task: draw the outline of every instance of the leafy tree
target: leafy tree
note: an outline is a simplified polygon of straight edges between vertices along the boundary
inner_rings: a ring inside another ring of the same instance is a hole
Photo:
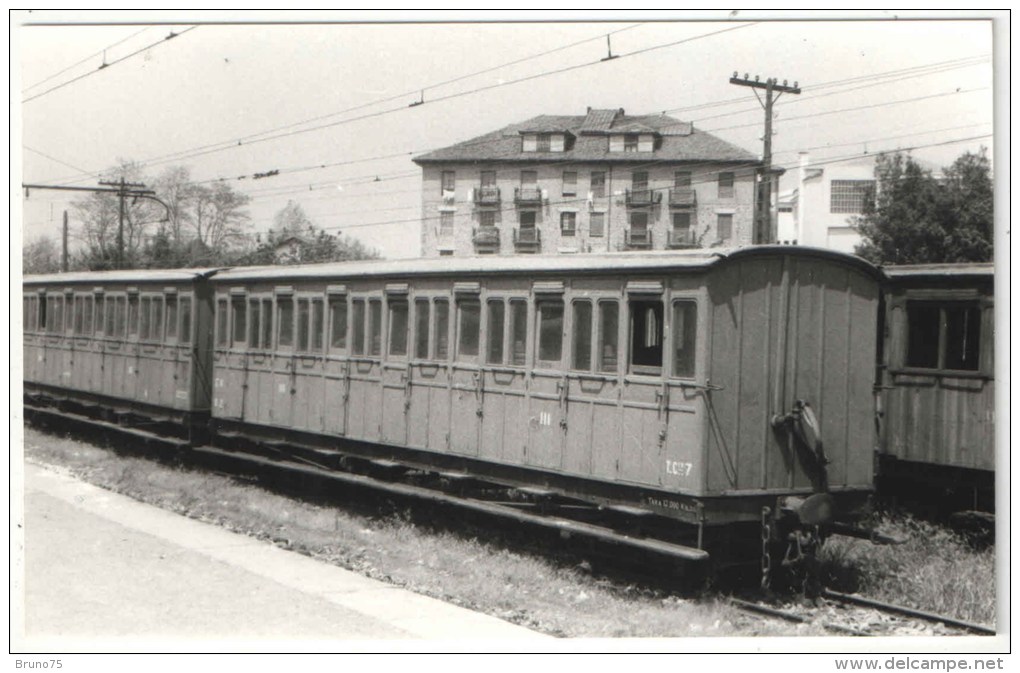
[[[983,148],[979,153],[966,153],[960,157],[938,177],[925,170],[911,156],[899,153],[879,156],[876,161],[877,195],[852,223],[865,240],[856,249],[857,254],[879,264],[912,264],[991,261],[993,252],[993,207],[990,163]]]
[[[23,274],[39,274],[54,273],[60,271],[60,255],[57,244],[53,239],[44,236],[37,238],[23,246],[22,251]]]
[[[315,227],[299,203],[288,201],[287,205],[274,215],[274,226],[265,237],[257,237],[257,248],[234,263],[243,265],[302,264],[379,258],[379,253],[353,238],[338,234],[334,235]]]

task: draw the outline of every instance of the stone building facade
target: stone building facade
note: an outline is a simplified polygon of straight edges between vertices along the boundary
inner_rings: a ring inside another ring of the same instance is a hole
[[[753,233],[755,189],[762,162],[754,155],[666,115],[626,116],[623,110],[590,110],[583,116],[543,116],[415,158],[423,171],[422,214],[422,256],[493,254],[562,253],[725,247],[751,244]]]

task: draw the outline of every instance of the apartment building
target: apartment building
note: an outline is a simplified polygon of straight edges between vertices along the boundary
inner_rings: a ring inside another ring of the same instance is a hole
[[[821,161],[814,164],[807,152],[801,152],[796,187],[787,200],[791,207],[789,217],[780,211],[780,223],[779,240],[797,244],[828,248],[852,254],[863,238],[853,227],[853,219],[863,213],[866,202],[874,198],[876,186],[874,157],[865,157],[854,160],[834,162]]]
[[[568,253],[732,246],[752,243],[756,181],[762,164],[757,156],[665,114],[630,116],[621,109],[589,109],[584,116],[544,115],[414,158],[423,171],[422,216],[422,256],[493,254]]]

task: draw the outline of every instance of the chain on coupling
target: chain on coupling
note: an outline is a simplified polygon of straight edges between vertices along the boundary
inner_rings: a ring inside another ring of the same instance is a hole
[[[771,509],[768,507],[763,507],[762,512],[761,538],[762,544],[761,567],[761,589],[768,591],[771,583],[771,563],[770,546],[772,530],[770,521]]]

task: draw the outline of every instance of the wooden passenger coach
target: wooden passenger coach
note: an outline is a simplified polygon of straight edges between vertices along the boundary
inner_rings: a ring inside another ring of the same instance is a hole
[[[936,264],[885,268],[888,278],[884,317],[885,323],[882,359],[881,413],[882,479],[891,484],[893,492],[903,495],[941,493],[947,485],[961,496],[952,506],[992,511],[995,461],[994,420],[994,270],[992,264]]]
[[[871,489],[873,469],[872,395],[880,272],[860,259],[825,251],[791,247],[757,247],[730,251],[657,254],[419,260],[229,270],[213,275],[215,317],[212,417],[222,443],[241,433],[267,444],[284,439],[293,446],[314,447],[316,457],[342,445],[343,451],[484,476],[504,483],[534,486],[603,503],[627,504],[695,523],[711,524],[761,520],[761,509],[786,496],[831,492],[843,508],[859,503]],[[804,442],[788,420],[808,423],[819,441]]]
[[[211,306],[205,279],[211,272],[192,270],[184,271],[132,271],[79,273],[25,277],[23,288],[25,395],[46,397],[53,401],[98,410],[132,413],[175,423],[187,429],[207,422],[210,396],[207,371],[209,359]]]

